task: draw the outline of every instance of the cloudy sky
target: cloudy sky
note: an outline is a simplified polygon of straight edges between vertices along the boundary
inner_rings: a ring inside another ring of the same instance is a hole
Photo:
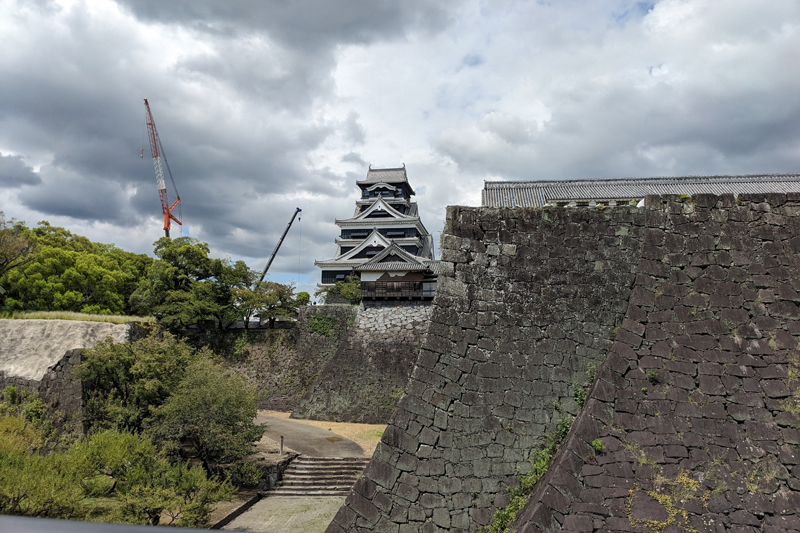
[[[369,167],[406,166],[426,226],[438,237],[447,204],[478,205],[483,181],[800,172],[800,3],[796,0],[668,0],[640,2],[622,0],[494,1],[451,0],[239,0],[108,0],[64,1],[0,0],[0,211],[33,224],[44,219],[101,242],[148,254],[161,233],[160,206],[145,132],[143,98],[148,98],[181,197],[184,232],[209,243],[215,255],[244,260],[261,270],[296,206],[303,210],[271,270],[272,280],[296,280],[300,290],[312,288],[319,275],[312,261],[332,257],[337,229],[332,220],[351,216],[358,190],[354,183]]]

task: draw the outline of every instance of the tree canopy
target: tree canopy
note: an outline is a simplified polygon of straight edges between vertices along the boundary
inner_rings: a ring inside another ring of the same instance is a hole
[[[40,222],[38,227],[31,229],[17,221],[12,229],[0,227],[0,242],[4,239],[16,242],[16,249],[25,248],[25,259],[10,263],[11,267],[3,270],[0,257],[0,284],[7,290],[1,300],[3,308],[8,311],[70,311],[103,314],[125,314],[130,312],[128,300],[152,259],[146,256],[123,251],[113,245],[93,243],[84,237],[73,234],[66,229],[52,226],[46,222]]]

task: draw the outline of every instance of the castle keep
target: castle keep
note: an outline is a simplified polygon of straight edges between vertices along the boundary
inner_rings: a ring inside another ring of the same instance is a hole
[[[364,299],[432,298],[435,292],[438,261],[434,260],[433,238],[420,220],[417,203],[410,200],[415,194],[408,181],[405,167],[385,169],[369,169],[366,178],[357,182],[362,196],[357,200],[354,215],[350,218],[336,220],[336,225],[342,229],[336,241],[338,248],[335,256],[331,259],[314,262],[322,270],[320,286],[328,286],[352,276],[360,278],[362,294]]]

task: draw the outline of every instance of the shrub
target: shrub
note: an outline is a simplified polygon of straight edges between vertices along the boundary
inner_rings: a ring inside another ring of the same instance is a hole
[[[257,397],[255,389],[241,376],[230,375],[221,367],[206,359],[199,359],[188,366],[184,378],[164,404],[154,410],[147,433],[157,442],[173,453],[179,452],[182,445],[188,445],[208,469],[220,464],[233,462],[250,453],[254,444],[263,434],[263,427],[252,422],[257,414]]]
[[[317,313],[308,321],[308,330],[312,333],[327,337],[334,337],[337,331],[337,322],[335,318],[322,313]]]
[[[114,344],[110,338],[97,344],[94,348],[82,351],[83,361],[74,372],[84,383],[85,420],[93,429],[116,429],[124,431],[141,431],[152,410],[163,404],[181,380],[186,369],[192,362],[212,355],[206,350],[198,351],[169,333],[164,333],[162,338],[155,334],[132,343]]]

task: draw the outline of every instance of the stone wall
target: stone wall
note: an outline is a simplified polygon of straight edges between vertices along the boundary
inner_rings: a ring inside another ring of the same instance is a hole
[[[798,350],[800,343],[800,195],[698,196],[691,202],[672,197],[647,197],[648,228],[637,281],[622,325],[585,408],[546,478],[541,480],[519,520],[518,532],[559,531],[616,531],[779,532],[800,530],[800,422]]]
[[[243,330],[226,332],[232,338],[247,334],[248,341],[247,356],[241,360],[233,360],[231,364],[254,382],[260,392],[259,408],[286,411],[293,411],[330,360],[347,337],[347,333],[354,320],[357,308],[350,305],[301,306],[295,328],[287,330],[254,330],[247,333]],[[316,314],[323,314],[331,318],[335,326],[331,335],[327,336],[309,331],[309,322]]]
[[[360,307],[354,322],[343,342],[292,414],[292,418],[306,418],[342,422],[387,423],[405,387],[421,346],[421,341],[430,319],[431,307],[430,302],[410,301],[365,301]]]
[[[81,362],[80,349],[92,347],[109,336],[116,342],[124,342],[132,329],[127,325],[64,320],[0,320],[0,391],[7,386],[24,387],[39,394],[51,414],[57,411],[63,412],[69,419],[80,422],[83,412],[80,380],[73,376],[72,369]]]
[[[800,195],[714,196],[647,198],[646,208],[507,210],[449,207],[443,243],[443,267],[429,331],[404,395],[369,465],[327,531],[473,531],[490,521],[495,510],[507,502],[507,488],[517,484],[517,474],[530,472],[529,454],[560,419],[578,414],[566,442],[518,519],[518,531],[800,531],[800,433],[798,429],[800,303]],[[599,376],[582,411],[574,400],[575,385],[583,381],[589,362],[597,365]]]
[[[579,412],[571,384],[583,380],[590,363],[601,364],[627,308],[643,243],[644,211],[631,209],[583,210],[498,210],[452,207],[448,209],[442,252],[443,262],[429,330],[404,394],[370,463],[327,531],[467,531],[490,522],[494,508],[507,503],[507,488],[517,483],[517,474],[530,471],[529,453],[542,435],[552,430],[563,415]]]

